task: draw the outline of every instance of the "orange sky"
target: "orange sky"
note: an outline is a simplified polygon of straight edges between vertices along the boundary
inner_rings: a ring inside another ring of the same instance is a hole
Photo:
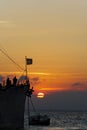
[[[33,63],[30,67],[29,65],[28,68],[30,78],[34,85],[36,91],[45,91],[46,93],[56,91],[78,91],[87,90],[87,34],[87,0],[72,0],[74,1],[66,0],[48,0],[43,1],[37,0],[39,1],[32,0],[34,1],[25,0],[27,1],[21,0],[17,0],[13,1],[9,0],[4,0],[0,2],[0,49],[2,49],[22,67],[25,68],[25,56],[33,59]],[[0,51],[0,74],[3,75],[15,75],[15,74],[20,76],[24,74],[24,72],[18,68],[10,61]]]

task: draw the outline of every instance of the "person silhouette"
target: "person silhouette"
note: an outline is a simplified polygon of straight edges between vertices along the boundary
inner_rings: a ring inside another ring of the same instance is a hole
[[[17,80],[16,75],[13,79],[13,85],[16,86],[17,82]]]
[[[10,81],[9,76],[6,81],[6,86],[10,86],[11,84],[11,79]]]

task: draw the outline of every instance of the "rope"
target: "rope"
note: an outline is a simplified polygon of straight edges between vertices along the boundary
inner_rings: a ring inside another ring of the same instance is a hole
[[[30,120],[30,115],[29,104],[29,96],[28,99],[28,125]]]
[[[31,99],[31,98],[30,96],[30,101],[32,105],[34,111],[36,112],[36,110],[33,103]]]
[[[1,49],[0,50],[10,61],[11,61],[19,68],[23,71],[25,71],[22,67],[11,58],[6,52]]]

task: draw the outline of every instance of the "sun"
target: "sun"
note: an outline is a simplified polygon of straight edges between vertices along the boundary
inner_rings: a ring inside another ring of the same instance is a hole
[[[44,98],[45,94],[42,92],[38,92],[37,97],[38,98]]]

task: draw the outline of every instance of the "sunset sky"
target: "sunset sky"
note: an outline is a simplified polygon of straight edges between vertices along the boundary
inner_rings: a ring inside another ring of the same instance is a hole
[[[30,66],[28,66],[28,70],[32,86],[33,85],[36,92],[43,92],[48,95],[56,92],[74,92],[80,91],[82,92],[87,91],[87,0],[0,0],[0,49],[4,50],[7,54],[17,62],[21,67],[25,68],[25,56],[33,59],[33,64]],[[0,54],[0,75],[14,75],[16,74],[20,76],[25,73],[16,67],[1,51]]]

